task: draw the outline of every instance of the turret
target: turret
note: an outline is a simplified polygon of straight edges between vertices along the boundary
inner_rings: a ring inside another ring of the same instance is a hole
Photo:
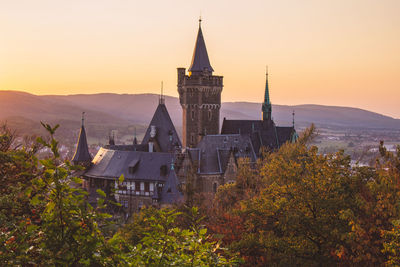
[[[265,92],[264,101],[262,105],[262,120],[265,121],[271,121],[272,119],[271,115],[272,111],[272,107],[269,94],[268,75],[268,70],[267,68],[266,75],[266,81]]]
[[[76,165],[82,165],[88,167],[91,163],[92,158],[89,152],[86,135],[84,124],[84,116],[85,112],[82,112],[82,120],[81,129],[79,135],[75,153],[72,159],[72,162]]]

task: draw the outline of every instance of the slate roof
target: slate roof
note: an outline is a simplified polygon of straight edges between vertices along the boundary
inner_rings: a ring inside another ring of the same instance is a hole
[[[294,127],[281,127],[277,126],[276,128],[278,137],[279,139],[279,144],[280,146],[284,144],[285,142],[293,140],[292,139],[292,135],[293,135],[295,131]]]
[[[149,125],[142,142],[142,145],[148,144],[151,138],[150,136],[151,126],[156,126],[156,139],[161,149],[161,152],[172,152],[176,146],[181,147],[182,145],[175,128],[170,117],[166,107],[164,103],[159,103],[159,104]],[[172,140],[170,140],[170,135],[172,135]]]
[[[114,150],[129,151],[142,151],[147,152],[148,150],[148,144],[134,144],[132,145],[106,145],[105,148]]]
[[[235,133],[248,134],[251,138],[254,149],[259,156],[260,147],[266,147],[270,149],[276,149],[286,142],[291,140],[291,135],[295,132],[294,127],[277,127],[272,120],[262,121],[264,120],[227,120],[224,118],[221,131],[221,134],[231,134]]]
[[[171,153],[154,153],[138,151],[128,151],[116,150],[104,148],[100,148],[100,149],[94,158],[92,167],[85,173],[85,176],[93,178],[114,179],[119,177],[123,173],[125,180],[154,181],[165,182],[170,171],[163,173],[160,168],[165,168],[168,170],[171,163],[174,159],[174,155]],[[134,167],[134,173],[129,172],[129,167]]]
[[[79,135],[78,141],[76,149],[74,156],[73,154],[72,162],[77,163],[85,162],[89,162],[93,159],[92,158],[89,152],[85,129],[84,125],[82,123],[81,129]]]
[[[188,70],[188,71],[193,73],[198,72],[203,72],[205,68],[206,69],[210,72],[214,71],[210,64],[210,63],[205,43],[202,32],[201,26],[199,25],[198,35],[197,36],[196,43],[193,54],[191,65]]]
[[[245,157],[249,158],[252,162],[256,161],[256,154],[253,148],[250,136],[245,134],[223,134],[219,135],[210,135],[204,136],[197,146],[196,148],[189,148],[188,151],[192,161],[198,163],[198,173],[205,174],[220,174],[225,172],[230,155],[231,152],[234,153],[235,158],[241,158]]]
[[[178,189],[179,182],[174,170],[170,170],[169,174],[164,185],[163,189],[161,193],[161,199],[162,203],[165,203],[170,204],[179,202],[183,200],[183,195]]]

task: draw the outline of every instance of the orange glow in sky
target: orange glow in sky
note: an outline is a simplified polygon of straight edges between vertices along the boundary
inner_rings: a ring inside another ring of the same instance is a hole
[[[319,104],[358,107],[400,118],[400,0],[329,0],[237,1],[231,0],[209,1],[192,1],[174,0],[164,1],[92,0],[76,1],[30,0],[22,1],[3,0],[0,5],[0,90],[19,90],[37,94],[70,94],[108,92],[115,93],[160,93],[160,81],[164,81],[164,94],[176,96],[176,67],[189,67],[196,37],[200,12],[203,19],[202,28],[210,59],[216,75],[224,75],[223,101],[243,101],[262,102],[265,82],[265,66],[269,65],[270,91],[272,104]]]

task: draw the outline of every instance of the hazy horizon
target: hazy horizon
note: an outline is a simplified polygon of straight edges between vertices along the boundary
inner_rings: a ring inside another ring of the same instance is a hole
[[[65,94],[36,94],[29,92],[25,91],[13,90],[0,90],[0,91],[19,92],[26,93],[38,96],[63,96],[86,95],[114,94],[119,95],[153,95],[157,96],[160,94],[147,92],[141,93],[121,93],[105,92],[93,93],[89,94],[87,93]],[[312,105],[318,106],[335,107],[342,108],[346,108],[359,109],[372,112],[389,117],[395,119],[400,119],[383,113],[382,112],[365,109],[353,106],[330,105],[326,105],[314,103],[304,103],[289,105],[291,104],[279,103],[272,103],[272,105],[283,106],[314,106]],[[240,100],[236,101],[222,101],[222,103],[241,103],[258,104],[262,105],[262,101],[251,101]],[[165,97],[179,98],[179,96],[167,95],[163,94],[164,98]]]
[[[202,28],[210,60],[216,75],[224,76],[223,102],[262,102],[265,83],[265,66],[269,65],[269,81],[272,104],[287,105],[311,104],[360,108],[400,119],[398,104],[400,97],[400,1],[392,0],[376,1],[370,0],[334,1],[253,1],[246,3],[239,1],[203,1],[195,4],[178,0],[157,2],[93,0],[74,2],[41,0],[36,1],[2,1],[0,11],[0,34],[4,37],[0,47],[0,90],[24,91],[38,95],[60,95],[101,93],[158,94],[160,90],[160,82],[164,80],[164,94],[178,97],[176,86],[176,67],[189,68],[198,28],[198,18],[201,13],[203,19]]]

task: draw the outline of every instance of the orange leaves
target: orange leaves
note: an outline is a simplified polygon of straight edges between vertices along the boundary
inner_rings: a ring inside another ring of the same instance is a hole
[[[14,242],[16,238],[14,237],[16,236],[12,236],[4,243],[7,245],[8,245]]]

